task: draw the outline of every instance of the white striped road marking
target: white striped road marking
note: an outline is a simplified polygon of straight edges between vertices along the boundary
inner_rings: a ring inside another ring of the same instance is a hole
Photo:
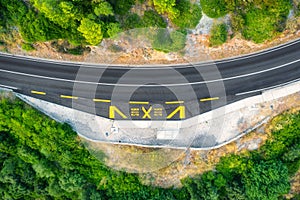
[[[300,59],[293,61],[282,65],[267,69],[259,71],[246,74],[239,75],[231,77],[219,79],[204,81],[195,82],[191,83],[186,83],[170,84],[150,85],[152,84],[144,85],[142,86],[144,87],[159,87],[166,86],[164,87],[177,86],[194,85],[211,83],[225,81],[241,78],[248,77],[246,76],[251,76],[264,73],[267,72],[282,68],[300,61]],[[124,84],[104,83],[91,82],[85,81],[71,80],[67,79],[50,77],[38,75],[24,73],[20,72],[16,72],[7,70],[0,69],[0,71],[13,74],[21,75],[38,78],[53,80],[60,81],[76,83],[88,84],[99,85],[114,86],[133,87],[139,86],[141,84]]]
[[[259,56],[262,55],[272,52],[291,46],[300,42],[300,39],[296,39],[296,40],[277,46],[266,49],[259,52],[233,58],[224,59],[224,60],[209,61],[197,63],[192,63],[191,65],[193,66],[184,66],[184,64],[161,65],[157,65],[157,67],[149,67],[146,65],[136,65],[134,66],[139,66],[139,69],[158,69],[156,70],[164,69],[164,67],[180,68],[185,67],[189,68],[187,67],[203,66],[210,65],[213,63],[226,63],[234,61],[246,59]],[[71,62],[63,61],[59,61],[47,59],[38,58],[26,56],[16,55],[9,54],[0,52],[0,55],[5,55],[6,57],[21,58],[25,60],[28,60],[36,62],[43,62],[57,64],[68,66],[76,66],[88,68],[100,68],[105,69],[111,64],[101,64],[97,65],[93,63]],[[113,66],[113,68],[118,69],[125,69],[124,65],[118,64],[117,64]]]
[[[11,89],[17,90],[18,88],[12,86],[2,85],[0,83],[0,87]]]

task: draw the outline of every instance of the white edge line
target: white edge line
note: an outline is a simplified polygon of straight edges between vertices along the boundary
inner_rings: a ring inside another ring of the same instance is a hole
[[[18,88],[12,86],[2,85],[0,83],[0,87],[4,87],[5,88],[17,90]]]
[[[19,58],[30,60],[36,62],[40,62],[51,63],[70,66],[77,66],[89,68],[106,68],[110,66],[115,69],[127,69],[131,67],[132,68],[145,69],[163,69],[166,67],[179,68],[186,67],[185,64],[191,64],[193,68],[195,66],[193,65],[200,66],[204,66],[209,65],[213,63],[217,64],[226,63],[238,60],[242,60],[262,55],[281,49],[294,45],[300,42],[300,39],[295,39],[293,41],[276,46],[256,52],[236,57],[229,58],[221,60],[217,60],[205,61],[197,63],[193,63],[171,64],[166,64],[156,65],[156,67],[145,67],[150,65],[134,65],[116,64],[112,65],[111,63],[104,64],[106,63],[99,64],[93,63],[76,62],[53,60],[49,59],[39,58],[28,56],[17,55],[0,52],[0,55],[4,55],[8,57]],[[133,66],[137,66],[138,67],[133,67]],[[155,65],[151,65],[149,66],[153,66]],[[158,68],[161,67],[163,68]]]
[[[279,84],[277,85],[264,88],[250,91],[240,93],[234,94],[237,96],[239,96],[247,94],[254,93],[267,90],[276,88],[287,85],[293,83],[300,81],[300,77],[299,79],[294,80],[284,83]]]

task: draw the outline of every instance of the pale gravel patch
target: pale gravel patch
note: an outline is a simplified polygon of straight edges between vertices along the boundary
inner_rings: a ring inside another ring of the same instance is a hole
[[[118,144],[118,143],[142,146],[155,147],[180,148],[211,149],[219,147],[235,140],[251,131],[267,121],[270,117],[283,111],[288,108],[284,103],[284,96],[295,94],[299,95],[300,82],[265,92],[261,95],[245,99],[240,101],[198,116],[182,121],[167,121],[163,123],[159,122],[143,121],[134,121],[138,126],[129,121],[116,121],[104,118],[48,102],[23,95],[16,95],[26,102],[32,105],[49,116],[60,122],[64,122],[69,124],[82,136],[93,141],[113,143]],[[168,131],[173,130],[179,131],[174,140],[169,140],[157,139],[157,132],[164,130]],[[113,128],[117,128],[119,131],[113,131]]]

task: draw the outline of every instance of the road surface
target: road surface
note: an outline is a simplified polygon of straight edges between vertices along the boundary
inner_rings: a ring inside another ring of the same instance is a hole
[[[125,66],[80,64],[29,58],[6,54],[0,54],[0,87],[8,88],[16,92],[87,112],[111,119],[142,120],[177,120],[189,118],[236,101],[259,94],[264,90],[300,80],[300,39],[262,52],[241,57],[213,62],[199,63],[172,66],[134,67]]]

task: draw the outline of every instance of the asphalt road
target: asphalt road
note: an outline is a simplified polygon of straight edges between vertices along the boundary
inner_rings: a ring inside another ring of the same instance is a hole
[[[6,54],[0,54],[0,87],[9,88],[16,92],[27,95],[101,116],[114,119],[131,119],[160,120],[164,119],[175,120],[189,118],[233,102],[258,94],[267,89],[280,86],[300,79],[300,40],[292,42],[263,52],[242,57],[214,62],[169,66],[138,67],[94,65],[73,63],[64,63],[24,57]]]

